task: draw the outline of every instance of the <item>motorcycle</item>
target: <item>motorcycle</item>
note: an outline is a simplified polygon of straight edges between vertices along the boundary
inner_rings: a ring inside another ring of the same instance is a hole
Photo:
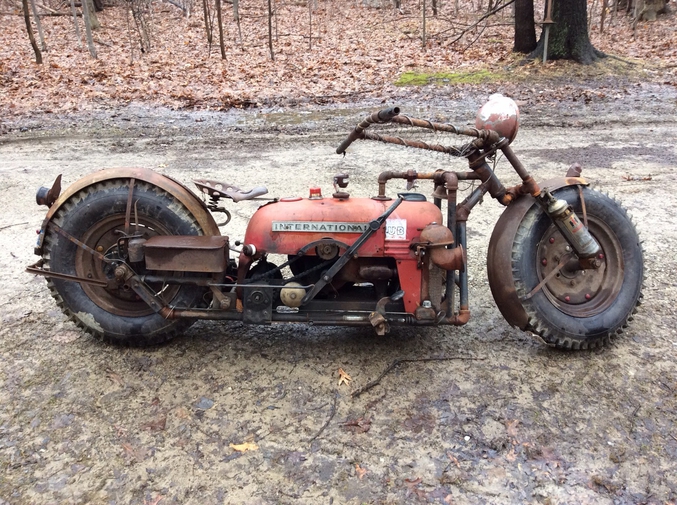
[[[487,260],[488,281],[497,306],[509,324],[539,336],[546,344],[565,349],[587,349],[605,345],[628,325],[642,298],[643,252],[637,232],[625,209],[607,194],[591,189],[575,164],[565,176],[537,184],[510,147],[519,129],[519,110],[512,99],[494,94],[477,114],[475,127],[457,126],[408,117],[396,107],[373,113],[358,124],[336,150],[341,155],[354,140],[363,139],[429,150],[468,160],[468,171],[383,171],[378,178],[378,194],[368,199],[351,196],[347,191],[348,173],[334,176],[334,194],[325,197],[319,188],[311,188],[308,197],[268,198],[252,216],[243,238],[233,242],[219,231],[231,218],[221,202],[259,199],[268,192],[263,186],[246,191],[225,182],[194,180],[202,198],[174,179],[147,169],[114,168],[91,173],[61,192],[61,175],[50,188],[39,188],[37,202],[49,208],[39,233],[35,252],[41,259],[26,271],[46,277],[49,290],[64,313],[82,329],[113,344],[148,345],[162,343],[200,319],[239,321],[252,324],[293,323],[372,326],[378,335],[385,335],[393,325],[416,326],[464,325],[470,319],[466,224],[471,212],[487,193],[505,207],[491,235]],[[472,139],[454,148],[367,130],[376,123],[447,132]],[[522,181],[514,187],[505,187],[492,168],[501,152]],[[387,184],[394,179],[406,179],[408,191],[419,181],[432,182],[432,200],[417,192],[387,193]],[[459,182],[473,182],[469,195],[458,202]],[[218,224],[212,214],[224,214],[227,222]]]

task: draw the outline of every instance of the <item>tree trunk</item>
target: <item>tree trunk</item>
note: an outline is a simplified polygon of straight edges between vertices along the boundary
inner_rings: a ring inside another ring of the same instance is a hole
[[[207,0],[203,0],[203,7],[205,27],[207,36],[207,39],[210,49],[212,44],[213,39],[211,23],[211,18],[208,5]]]
[[[35,0],[30,0],[30,4],[31,8],[38,32],[40,40],[40,46],[42,51],[45,52],[47,51],[47,46],[45,41],[41,23],[35,2]]]
[[[25,21],[30,42],[33,48],[36,58],[36,63],[41,64],[43,63],[41,51],[40,50],[35,39],[30,19],[28,0],[22,0],[22,3]]]
[[[529,54],[536,48],[537,44],[534,19],[534,9],[533,0],[516,0],[514,5],[515,11],[515,24],[514,45],[513,52]]]
[[[222,59],[226,59],[225,47],[224,40],[223,32],[222,15],[222,7],[221,0],[216,0],[217,20],[219,31],[220,50]]]
[[[91,56],[95,59],[97,59],[97,56],[93,41],[92,32],[91,20],[89,10],[89,4],[88,0],[84,0],[82,3],[83,13],[83,18],[85,26],[86,38],[89,51]]]
[[[426,0],[423,0],[422,3],[422,46],[425,50],[426,44]]]
[[[312,50],[312,4],[311,0],[308,0],[309,21],[309,50]]]
[[[80,33],[80,32],[77,21],[77,14],[75,6],[74,0],[70,0],[71,12],[71,13],[73,17],[74,26],[77,39],[78,39],[79,47],[82,48],[82,39]]]
[[[272,19],[273,13],[272,4],[272,0],[268,0],[267,5],[268,3],[268,37],[271,60],[275,61],[274,60],[273,40],[272,35]]]
[[[595,49],[590,42],[587,25],[587,7],[586,0],[554,0],[552,11],[552,17],[554,24],[550,28],[547,59],[566,59],[575,61],[582,64],[590,64],[607,55]],[[543,57],[545,30],[543,30],[536,48],[528,57],[536,59]]]
[[[90,20],[90,26],[92,30],[97,30],[102,27],[96,14],[94,5],[93,0],[83,0],[83,10],[85,2],[87,5],[88,16]]]
[[[241,46],[243,44],[243,40],[241,26],[241,21],[239,13],[239,0],[233,0],[233,10],[234,18],[236,22],[238,30],[238,35]]]

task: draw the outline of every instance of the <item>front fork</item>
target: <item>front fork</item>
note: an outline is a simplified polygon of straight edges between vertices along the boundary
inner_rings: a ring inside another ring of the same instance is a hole
[[[564,200],[555,198],[547,188],[541,189],[529,174],[511,149],[507,139],[503,139],[492,149],[483,153],[476,152],[469,156],[469,167],[478,174],[483,182],[484,192],[489,192],[493,197],[506,206],[513,202],[520,195],[531,194],[557,227],[578,257],[581,262],[586,264],[600,252],[600,246],[588,231],[585,213],[585,206],[582,193],[580,194],[583,208],[584,222],[579,219],[572,206]],[[487,156],[493,153],[496,149],[500,149],[522,180],[522,184],[511,188],[505,188],[488,165],[486,161]],[[567,173],[567,177],[575,177],[580,175],[580,166],[574,164]]]
[[[536,199],[539,204],[550,217],[574,251],[580,260],[585,260],[592,258],[598,254],[600,250],[600,246],[590,233],[586,225],[579,219],[572,206],[564,200],[555,198],[547,189],[543,189]]]

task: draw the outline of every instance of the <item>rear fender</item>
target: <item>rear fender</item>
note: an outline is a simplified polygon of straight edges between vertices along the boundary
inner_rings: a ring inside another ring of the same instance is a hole
[[[42,225],[35,251],[36,255],[41,255],[46,228],[53,217],[62,205],[76,193],[87,187],[104,181],[116,179],[129,179],[133,178],[137,181],[142,181],[157,186],[171,195],[183,204],[194,217],[205,235],[221,235],[218,226],[209,211],[205,203],[201,200],[183,184],[169,177],[145,168],[113,168],[98,171],[87,175],[74,183],[63,192],[49,209]]]
[[[505,319],[513,326],[523,329],[528,325],[528,317],[521,304],[516,292],[512,268],[512,248],[517,231],[522,220],[531,207],[538,204],[531,195],[524,195],[516,200],[507,207],[495,225],[489,244],[487,258],[487,266],[488,278],[494,300]],[[590,185],[585,179],[580,177],[564,177],[551,179],[539,184],[542,189],[546,188],[552,192],[567,186],[578,185]]]

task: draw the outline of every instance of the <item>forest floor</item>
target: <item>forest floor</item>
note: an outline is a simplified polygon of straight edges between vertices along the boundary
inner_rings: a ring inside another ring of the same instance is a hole
[[[187,111],[141,105],[63,115],[12,117],[10,131],[0,137],[0,319],[0,504],[263,504],[570,504],[674,504],[677,500],[677,314],[674,303],[677,296],[677,217],[671,210],[677,185],[677,93],[675,87],[639,82],[615,99],[600,101],[522,106],[524,125],[513,145],[516,153],[539,181],[564,174],[571,162],[581,162],[585,177],[620,199],[635,218],[645,252],[645,298],[629,329],[609,347],[595,352],[557,353],[506,324],[493,302],[484,270],[488,239],[502,208],[490,199],[473,211],[468,225],[471,321],[464,327],[424,330],[403,327],[382,338],[370,330],[286,325],[263,327],[201,321],[167,345],[146,350],[105,345],[66,322],[41,278],[23,272],[35,259],[32,245],[46,209],[34,205],[35,189],[62,174],[67,185],[95,169],[114,166],[146,166],[188,183],[195,178],[213,178],[246,187],[265,184],[273,196],[304,194],[315,184],[330,192],[333,173],[348,172],[353,196],[372,196],[380,170],[449,169],[448,157],[358,141],[344,158],[333,153],[340,139],[367,111],[362,109]],[[406,113],[466,124],[487,93],[457,99],[401,103]],[[244,202],[230,207],[234,219],[223,232],[240,240],[257,202]],[[351,392],[377,378],[397,360],[405,360],[365,394],[351,398]],[[500,177],[510,184],[516,177],[499,162]],[[350,384],[339,384],[339,367],[353,378]],[[453,139],[428,135],[423,139],[455,144]]]
[[[78,42],[71,18],[67,15],[42,17],[46,47],[43,65],[37,65],[15,0],[1,0],[0,5],[0,120],[18,116],[45,116],[114,108],[139,102],[179,110],[227,110],[231,108],[264,108],[356,103],[364,100],[390,102],[411,98],[421,102],[439,97],[452,101],[472,89],[500,89],[526,104],[612,100],[630,83],[660,83],[671,87],[677,84],[677,16],[671,11],[658,17],[658,21],[633,24],[631,16],[621,12],[607,14],[602,34],[598,2],[589,4],[591,40],[595,46],[611,56],[594,65],[582,66],[563,61],[524,61],[524,57],[511,52],[513,46],[510,7],[467,30],[483,13],[481,1],[444,2],[439,17],[428,16],[426,46],[422,47],[420,7],[418,2],[403,1],[401,10],[368,7],[366,2],[316,2],[311,16],[303,2],[274,1],[273,50],[275,60],[271,59],[264,2],[241,0],[241,37],[231,15],[224,18],[226,59],[221,59],[218,44],[207,44],[201,6],[188,18],[171,3],[156,2],[146,16],[151,43],[149,52],[140,53],[140,36],[123,5],[114,4],[98,14],[102,27],[93,36],[98,59],[91,58],[84,41]],[[45,0],[43,9],[68,14],[67,3]]]

